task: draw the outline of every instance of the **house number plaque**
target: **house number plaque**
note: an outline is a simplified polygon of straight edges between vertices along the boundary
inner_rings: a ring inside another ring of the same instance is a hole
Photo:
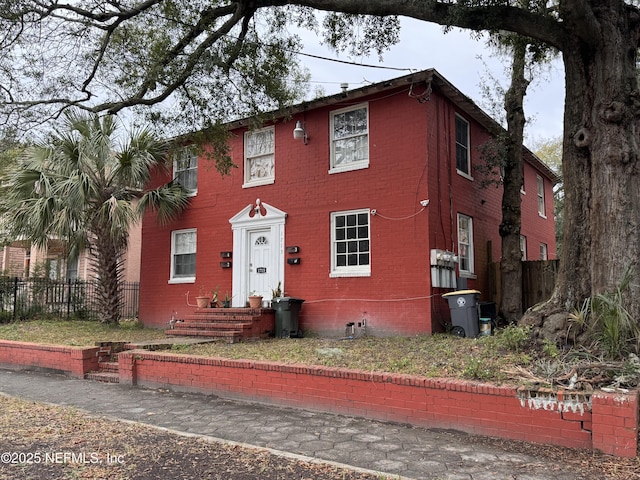
[[[257,273],[259,274],[263,274],[267,272],[267,268],[265,267],[258,267],[256,270]]]

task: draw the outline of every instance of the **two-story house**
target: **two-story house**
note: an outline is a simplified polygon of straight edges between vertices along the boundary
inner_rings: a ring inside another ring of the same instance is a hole
[[[459,287],[487,289],[487,262],[500,260],[501,187],[485,186],[475,166],[484,162],[479,149],[501,127],[435,70],[428,70],[297,105],[284,113],[279,120],[251,130],[246,119],[229,123],[231,153],[237,168],[224,177],[193,155],[185,154],[174,163],[174,176],[194,192],[189,208],[170,226],[159,226],[151,213],[143,220],[140,302],[140,318],[146,325],[164,327],[171,317],[188,314],[199,289],[219,288],[220,297],[229,291],[233,306],[244,307],[250,293],[257,292],[268,301],[279,282],[287,296],[305,299],[299,319],[301,328],[325,335],[343,335],[347,323],[366,325],[368,335],[408,335],[439,331],[450,314],[441,295]],[[526,152],[522,193],[522,240],[527,259],[555,258],[555,244],[552,187],[557,178],[554,173],[530,152]]]

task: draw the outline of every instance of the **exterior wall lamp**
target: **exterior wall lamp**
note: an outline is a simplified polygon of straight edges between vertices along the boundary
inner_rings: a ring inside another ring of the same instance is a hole
[[[302,139],[304,144],[307,145],[308,143],[308,136],[306,131],[301,121],[298,120],[295,127],[293,131],[293,138],[297,140]]]

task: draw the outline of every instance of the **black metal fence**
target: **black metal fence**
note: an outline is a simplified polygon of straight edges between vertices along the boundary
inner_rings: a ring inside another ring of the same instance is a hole
[[[100,311],[97,302],[97,282],[76,280],[63,282],[40,278],[32,279],[24,279],[5,277],[0,277],[0,323],[5,322],[44,316],[56,316],[61,318],[98,319]],[[121,318],[134,318],[138,316],[139,288],[139,282],[122,282],[120,286],[120,298]]]

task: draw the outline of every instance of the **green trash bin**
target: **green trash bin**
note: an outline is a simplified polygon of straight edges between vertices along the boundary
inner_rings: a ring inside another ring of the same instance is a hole
[[[271,305],[275,312],[275,338],[281,338],[302,337],[302,332],[299,327],[299,314],[304,299],[289,297],[277,297],[272,299]]]
[[[452,326],[452,333],[457,336],[474,338],[479,335],[479,300],[480,292],[476,290],[459,290],[442,295],[447,301],[450,309]]]

